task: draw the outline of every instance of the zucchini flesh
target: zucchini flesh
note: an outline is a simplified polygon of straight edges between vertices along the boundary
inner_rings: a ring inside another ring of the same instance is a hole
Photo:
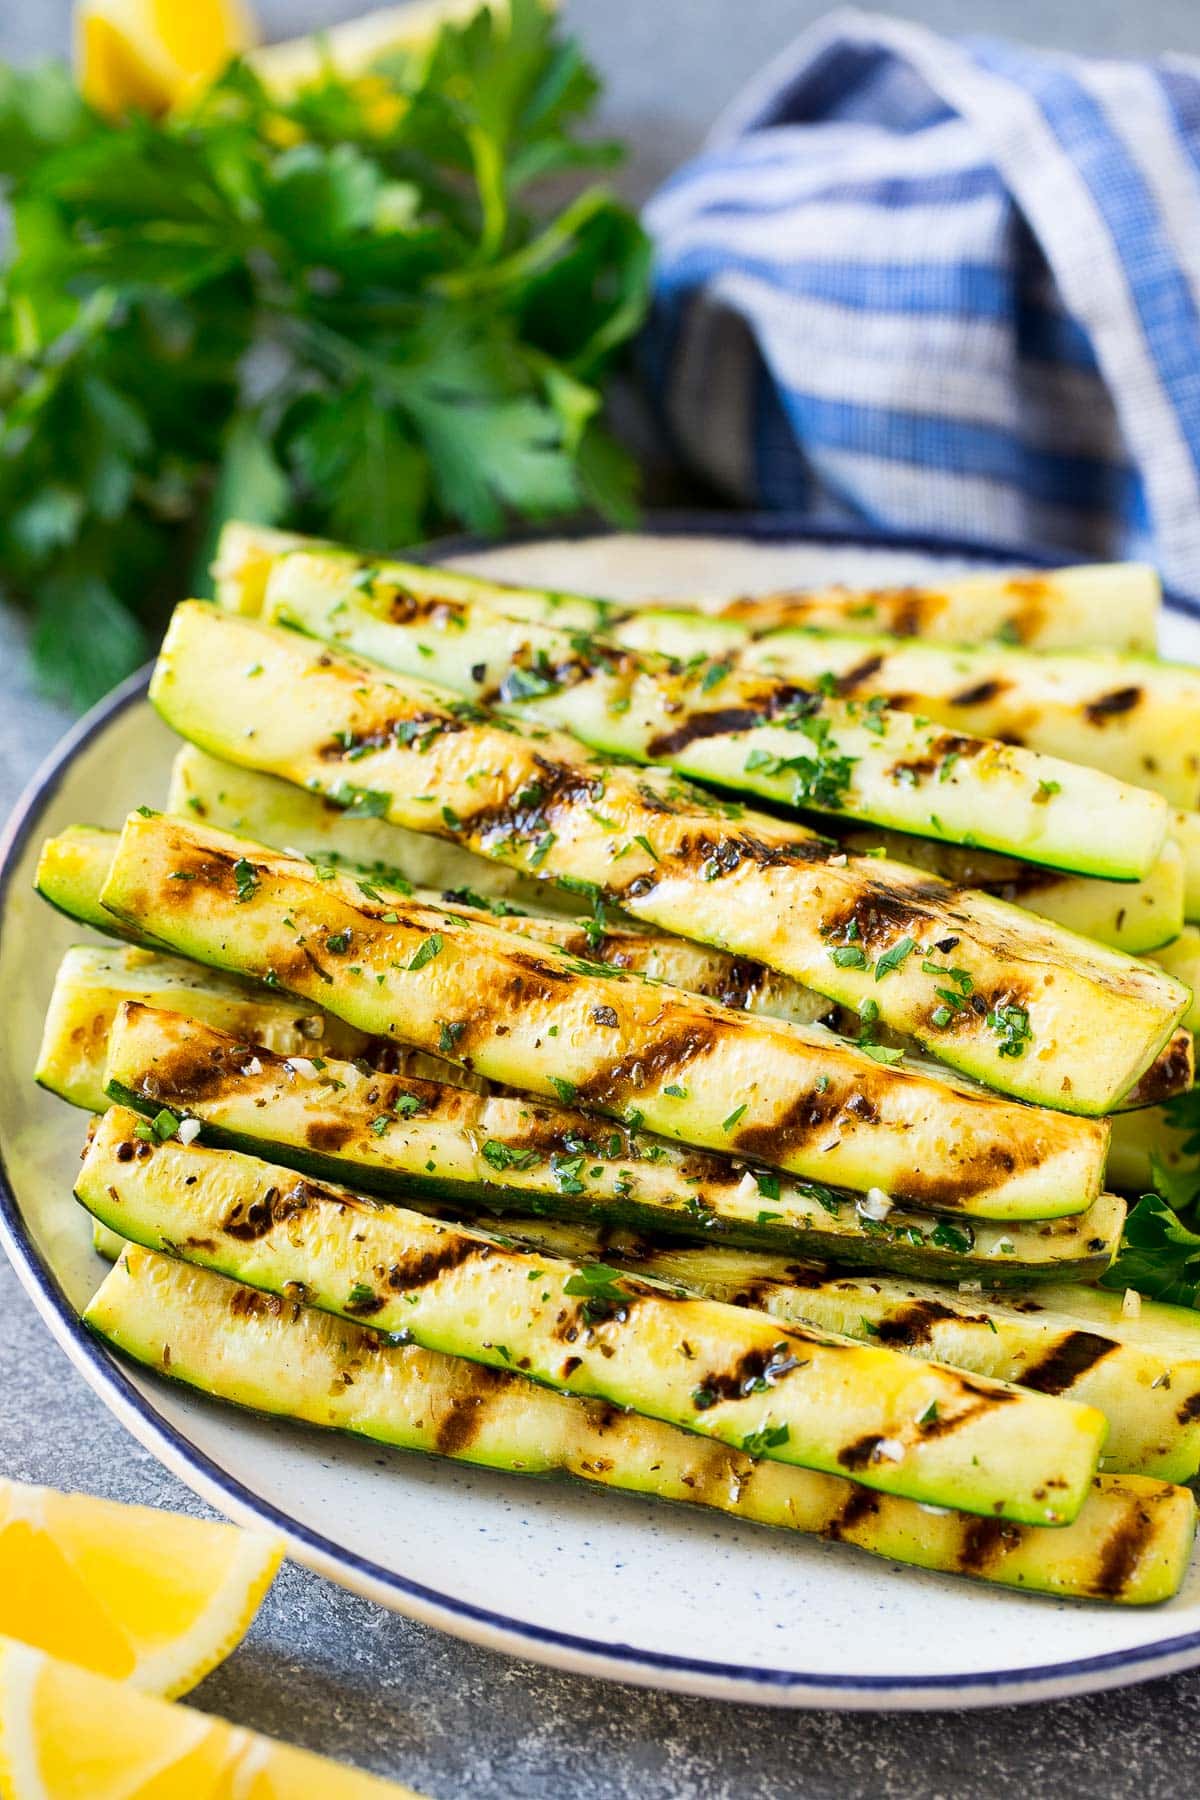
[[[1154,1165],[1156,1159],[1169,1177],[1195,1165],[1195,1152],[1186,1153],[1185,1146],[1195,1134],[1173,1124],[1166,1109],[1153,1107],[1122,1114],[1114,1118],[1107,1168],[1107,1180],[1121,1192],[1136,1196],[1156,1188]]]
[[[556,944],[585,959],[629,969],[743,1010],[808,1025],[826,1019],[831,1007],[827,997],[766,966],[695,941],[622,922],[593,921],[572,927],[476,889],[449,886],[440,893],[419,892],[419,898],[467,912],[491,911],[509,929]],[[352,864],[354,873],[363,863],[363,828],[371,828],[373,849],[388,852],[387,833],[399,833],[384,821],[360,821],[286,781],[226,763],[188,744],[175,755],[166,811],[186,816],[192,814],[213,826],[276,848],[295,849],[333,865]],[[385,854],[367,863],[367,873],[394,887],[394,861]],[[533,900],[538,907],[555,892],[545,882],[537,885]]]
[[[1085,1115],[1108,1111],[1155,1059],[1188,1003],[1186,991],[1162,974],[997,901],[894,863],[850,856],[803,827],[717,802],[663,771],[630,769],[590,759],[574,740],[480,717],[440,691],[318,648],[297,636],[188,602],[176,610],[155,674],[151,696],[168,723],[215,755],[292,780],[355,811],[377,812],[609,900],[644,921],[758,960],[853,1008],[869,1000],[885,1024],[923,1042],[940,1059],[1004,1092]]]
[[[559,1256],[595,1257],[727,1303],[749,1305],[783,1321],[875,1343],[998,1379],[1087,1402],[1104,1412],[1110,1425],[1101,1467],[1171,1481],[1190,1481],[1200,1469],[1200,1318],[1188,1309],[1142,1300],[1139,1317],[1124,1316],[1122,1295],[1073,1284],[1003,1293],[975,1291],[881,1274],[798,1264],[782,1256],[655,1245],[603,1234],[594,1228],[514,1219],[512,1233]]]
[[[709,660],[681,666],[652,655],[638,656],[560,627],[508,619],[493,609],[444,599],[419,603],[380,572],[371,586],[349,577],[338,557],[296,554],[283,558],[268,582],[263,618],[323,639],[406,676],[438,683],[487,708],[503,707],[574,735],[597,751],[675,767],[682,773],[783,805],[870,821],[955,842],[979,843],[1057,868],[1092,873],[1108,875],[1137,880],[1154,864],[1166,835],[1169,810],[1161,797],[1089,769],[955,732],[896,710],[866,706]]]
[[[324,852],[319,857],[322,866],[339,867],[355,879],[409,895],[470,922],[503,923],[505,928],[591,961],[630,971],[708,997],[734,1009],[800,1024],[828,1023],[833,1009],[825,997],[760,964],[672,935],[614,924],[579,923],[547,915],[527,915],[505,900],[455,888],[443,895],[412,887],[394,867],[377,864],[365,867]],[[71,827],[42,844],[36,880],[37,891],[59,910],[82,922],[150,948],[148,936],[133,925],[122,925],[98,900],[115,854],[119,833],[111,829]],[[353,825],[343,824],[347,836],[353,839]],[[302,802],[312,798],[292,788]],[[255,778],[282,787],[268,776]]]
[[[513,1210],[828,1258],[963,1277],[1014,1280],[1043,1226],[1006,1229],[892,1208],[876,1220],[843,1190],[792,1181],[715,1155],[686,1151],[569,1110],[507,1096],[484,1098],[433,1081],[380,1075],[352,1063],[256,1048],[200,1021],[128,1001],[113,1020],[100,1107],[112,1100],[155,1117],[163,1107],[201,1121],[203,1141],[256,1154],[306,1173],[386,1196],[436,1197],[505,1213]],[[1088,1245],[1109,1250],[1121,1219],[1105,1220],[1106,1195],[1072,1224],[1078,1235],[1040,1272],[1060,1278]]]
[[[1051,570],[1001,571],[951,578],[935,588],[910,585],[861,591],[839,586],[778,593],[717,604],[697,603],[700,611],[760,626],[785,624],[872,635],[882,632],[957,644],[975,644],[990,640],[1040,650],[1100,648],[1154,654],[1162,593],[1157,573],[1147,564],[1119,563],[1074,566]],[[561,623],[586,632],[611,629],[628,610],[616,602],[519,586],[445,567],[378,560],[322,540],[232,520],[223,527],[213,572],[218,603],[235,612],[256,616],[262,610],[268,578],[277,562],[294,551],[339,554],[350,573],[381,566],[389,579],[419,599],[451,598],[491,606],[509,616]]]
[[[1183,858],[1184,872],[1184,916],[1188,921],[1200,923],[1200,812],[1180,810],[1172,813],[1170,827],[1172,836]]]
[[[385,864],[361,870],[351,862],[345,872],[389,888],[397,882],[423,902],[442,906],[470,921],[501,919],[509,930],[559,947],[577,957],[638,973],[744,1011],[803,1025],[819,1023],[854,1037],[862,1031],[861,1019],[815,992],[763,965],[671,935],[592,922],[584,925],[557,918],[521,914],[510,901],[465,891],[475,905],[464,902],[461,888],[443,896],[410,887],[398,871]],[[118,833],[100,828],[72,827],[43,845],[37,872],[37,890],[58,909],[102,929],[117,930],[118,921],[100,905],[99,896],[115,853]],[[1191,1085],[1194,1067],[1188,1034],[1177,1031],[1117,1109],[1156,1104]],[[273,778],[231,769],[247,787],[255,783],[292,794],[304,806],[322,810],[320,801]],[[441,1058],[430,1058],[429,1076],[462,1084],[463,1077]],[[919,1060],[922,1047],[896,1033],[885,1033],[888,1044]],[[261,807],[234,816],[259,818],[269,827],[276,821],[270,808]],[[218,771],[227,766],[190,749],[185,753]],[[341,841],[353,843],[355,822],[343,819]],[[377,1047],[346,1051],[377,1063]],[[214,802],[204,813],[222,823],[225,809]],[[124,926],[121,934],[137,940],[136,927]],[[340,866],[337,852],[325,851],[333,867]],[[319,1029],[321,1016],[318,1008],[311,1019]]]
[[[1170,1598],[1187,1572],[1196,1508],[1189,1491],[1134,1477],[1097,1476],[1075,1521],[1052,1532],[1010,1523],[982,1532],[978,1518],[952,1512],[932,1513],[908,1501],[876,1493],[849,1480],[768,1461],[599,1402],[557,1394],[520,1377],[388,1339],[131,1245],[88,1305],[83,1320],[105,1343],[143,1365],[214,1397],[270,1415],[353,1433],[380,1443],[528,1475],[566,1473],[599,1486],[712,1508],[736,1518],[845,1542],[890,1560],[1058,1596],[1147,1604]]]
[[[935,1211],[949,1204],[985,1218],[1048,1217],[1083,1211],[1096,1197],[1107,1146],[1107,1124],[1025,1107],[938,1076],[880,1063],[821,1029],[755,1017],[522,938],[386,892],[187,821],[135,813],[128,819],[102,895],[103,904],[185,955],[317,1002],[355,1027],[461,1063],[487,1079],[639,1123],[663,1137],[754,1159],[807,1178],[886,1193]]]
[[[1109,563],[1044,570],[998,571],[953,578],[936,587],[900,586],[861,591],[840,586],[738,599],[710,610],[754,629],[796,627],[859,635],[885,634],[957,645],[982,645],[989,641],[1025,649],[1048,650],[1104,649],[1153,655],[1157,644],[1162,589],[1156,570],[1143,563]]]
[[[454,1064],[364,1033],[317,1007],[300,1007],[283,996],[168,955],[135,947],[79,945],[67,950],[58,970],[47,1013],[35,1073],[38,1084],[78,1107],[101,1112],[107,1105],[105,1070],[110,1035],[119,1007],[128,1000],[211,1025],[230,1035],[230,1042],[253,1043],[283,1056],[355,1058],[390,1074],[402,1073],[480,1091],[486,1084]]]
[[[1200,926],[1186,925],[1175,942],[1157,952],[1152,960],[1191,990],[1193,996],[1192,1005],[1182,1021],[1184,1027],[1194,1033],[1200,1033]]]
[[[882,847],[888,858],[927,870],[959,886],[976,889],[1059,924],[1066,929],[1130,955],[1144,955],[1174,941],[1184,923],[1185,870],[1182,852],[1174,841],[1168,841],[1150,873],[1134,884],[1052,871],[1022,860],[897,832],[856,828],[836,833],[846,849],[862,855]]]
[[[1195,1078],[1195,1046],[1192,1030],[1181,1027],[1173,1036],[1155,1063],[1122,1101],[1119,1112],[1154,1106],[1191,1089]]]
[[[1179,809],[1200,805],[1200,671],[1184,665],[1100,652],[1037,653],[1000,647],[948,647],[894,638],[784,630],[761,633],[729,620],[710,621],[693,614],[646,610],[620,625],[617,636],[624,647],[682,657],[701,655],[736,659],[738,665],[801,683],[829,676],[846,699],[880,696],[953,729],[1021,743],[1030,749],[1103,770],[1119,779],[1153,789]]]
[[[161,1141],[135,1113],[115,1107],[97,1124],[80,1170],[76,1196],[102,1223],[150,1249],[164,1250],[285,1298],[301,1295],[312,1305],[442,1351],[602,1399],[786,1463],[854,1476],[865,1485],[912,1499],[1037,1524],[1069,1523],[1087,1496],[1107,1427],[1096,1409],[994,1383],[882,1349],[791,1327],[741,1308],[687,1296],[602,1265],[574,1263],[312,1180],[238,1152]]]

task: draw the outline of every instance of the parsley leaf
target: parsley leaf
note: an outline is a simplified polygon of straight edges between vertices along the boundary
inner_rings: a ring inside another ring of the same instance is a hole
[[[34,611],[33,652],[45,683],[83,705],[139,662],[169,600],[200,580],[224,517],[290,525],[380,547],[421,539],[452,523],[495,534],[513,513],[535,518],[589,506],[629,519],[632,465],[599,424],[602,377],[645,313],[650,247],[634,216],[600,185],[567,197],[559,184],[539,209],[533,187],[614,160],[614,147],[579,135],[599,87],[578,49],[539,0],[518,0],[444,26],[426,52],[380,60],[367,77],[339,75],[327,58],[298,92],[270,94],[242,62],[166,116],[106,118],[83,102],[63,69],[0,70],[0,183],[15,223],[0,292],[0,562],[7,591]],[[187,581],[178,564],[196,543],[199,567]],[[265,356],[269,382],[253,379]]]

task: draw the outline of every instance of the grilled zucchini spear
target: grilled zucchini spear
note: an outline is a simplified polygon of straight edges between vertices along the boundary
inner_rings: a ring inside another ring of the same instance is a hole
[[[975,644],[989,640],[1043,650],[1100,648],[1154,654],[1162,590],[1156,572],[1145,564],[1119,563],[1024,571],[998,571],[953,578],[934,588],[910,585],[859,591],[840,586],[778,593],[701,606],[701,612],[757,624],[782,624],[872,635],[882,632],[956,644]],[[630,610],[618,602],[534,589],[441,567],[388,561],[400,584],[417,599],[446,597],[490,605],[514,617],[542,618],[585,631],[612,629]],[[218,601],[228,609],[251,616],[260,613],[268,578],[278,559],[294,551],[340,551],[322,540],[233,520],[222,528],[213,573]],[[364,567],[371,559],[340,546],[341,554]]]
[[[737,1250],[666,1246],[581,1224],[518,1218],[505,1221],[512,1235],[554,1254],[580,1260],[593,1257],[722,1301],[761,1309],[785,1323],[824,1329],[1099,1407],[1110,1421],[1102,1468],[1188,1482],[1200,1468],[1200,1319],[1193,1310],[1142,1299],[1138,1312],[1128,1317],[1122,1295],[1074,1283],[984,1294],[977,1283],[957,1287]]]
[[[1179,809],[1200,805],[1200,671],[1184,665],[1100,652],[1036,653],[1004,647],[948,647],[899,639],[787,630],[762,632],[731,620],[706,620],[695,614],[646,611],[619,626],[619,639],[625,647],[685,658],[696,656],[723,658],[786,681],[811,682],[825,677],[841,697],[860,700],[880,696],[953,729],[1021,743],[1028,748],[1103,770],[1120,779],[1154,789]]]
[[[787,1466],[597,1401],[558,1394],[511,1373],[393,1341],[372,1331],[225,1280],[211,1272],[130,1246],[91,1301],[84,1322],[113,1349],[192,1388],[259,1412],[353,1433],[384,1444],[528,1475],[566,1473],[602,1487],[704,1506],[747,1521],[841,1541],[893,1561],[1059,1596],[1149,1605],[1170,1598],[1187,1572],[1196,1505],[1187,1489],[1133,1477],[1098,1476],[1073,1523],[1051,1531],[926,1508],[835,1476]]]
[[[1007,1224],[943,1217],[895,1205],[875,1219],[826,1187],[797,1183],[770,1171],[632,1136],[631,1178],[639,1205],[654,1205],[654,1229],[694,1238],[726,1236],[770,1247],[792,1247],[794,1232],[802,1231],[806,1254],[948,1280],[1000,1281],[1085,1279],[1103,1273],[1116,1249],[1124,1218],[1124,1203],[1108,1193],[1075,1218]],[[403,1093],[419,1093],[412,1083],[422,1078],[430,1099],[420,1112],[425,1123],[462,1116],[462,1104],[447,1083],[484,1085],[452,1065],[359,1033],[317,1008],[305,1012],[260,988],[256,1002],[244,986],[175,958],[134,949],[79,946],[67,952],[56,979],[37,1067],[40,1084],[90,1112],[106,1108],[106,1065],[112,1029],[125,1000],[218,1029],[243,1046],[253,1046],[269,1083],[272,1052],[289,1059],[301,1078],[309,1066],[353,1086],[364,1074],[350,1057],[389,1076],[404,1072]],[[564,1157],[531,1161],[527,1117],[559,1119],[566,1137],[567,1109],[525,1102],[526,1119],[516,1140],[493,1136],[504,1110],[490,1108],[487,1127],[472,1149],[484,1204],[501,1210],[511,1188],[525,1209],[584,1208],[610,1218],[609,1207],[596,1205],[594,1157],[581,1158],[579,1174],[571,1174],[580,1148],[564,1147]],[[225,1094],[178,1104],[183,1114],[212,1116],[259,1080],[245,1055]],[[282,1162],[300,1163],[257,1108],[245,1144]],[[327,1166],[368,1189],[366,1161],[349,1175],[354,1140],[346,1139]],[[583,1135],[607,1148],[624,1129],[588,1120]],[[384,1110],[373,1105],[368,1150],[379,1148],[373,1122]],[[131,1103],[157,1114],[162,1105],[131,1097]],[[620,1173],[610,1163],[602,1172],[614,1187]]]
[[[975,889],[1024,908],[1077,933],[1131,955],[1144,955],[1174,941],[1184,925],[1185,870],[1182,852],[1174,841],[1167,842],[1153,868],[1141,882],[1123,883],[1056,872],[1022,860],[892,831],[855,827],[835,832],[843,847],[860,855],[883,849],[888,858],[927,870],[959,886]]]
[[[364,869],[326,847],[336,842],[354,850],[357,822],[335,813],[339,830],[286,831],[285,823],[301,823],[304,812],[326,813],[319,799],[274,778],[232,768],[189,747],[176,760],[177,774],[184,764],[217,772],[218,799],[210,779],[199,789],[209,796],[199,814],[218,825],[238,826],[261,843],[294,845],[306,853],[315,842],[323,861],[360,881],[405,893],[476,922],[502,920],[505,928],[545,944],[555,944],[579,958],[635,972],[745,1011],[800,1024],[820,1023],[860,1041],[872,1055],[891,1061],[901,1052],[919,1058],[921,1047],[893,1032],[881,1048],[872,1041],[879,1035],[869,1008],[862,1018],[761,964],[675,936],[626,926],[586,924],[526,912],[509,901],[458,888],[440,895],[411,887],[397,868],[380,864]],[[75,826],[44,842],[36,875],[37,890],[57,909],[97,929],[149,944],[149,938],[107,912],[98,899],[115,852],[118,833],[101,828]],[[1190,1034],[1177,1029],[1138,1082],[1117,1104],[1118,1111],[1154,1105],[1190,1087],[1195,1070]],[[438,1078],[456,1080],[445,1063],[427,1071]],[[187,798],[199,798],[196,783],[188,781]],[[235,793],[242,805],[226,804]],[[182,793],[177,779],[171,795]]]
[[[186,956],[313,1000],[361,1030],[459,1061],[490,1080],[638,1122],[662,1136],[772,1164],[795,1174],[859,1189],[873,1188],[935,1210],[948,1203],[987,1217],[1050,1217],[1083,1211],[1098,1194],[1108,1125],[1024,1107],[945,1078],[881,1063],[822,1030],[752,1016],[618,970],[418,902],[186,821],[133,813],[126,825],[101,898],[105,907]]]
[[[80,1085],[80,1100],[100,1085],[105,1097],[155,1117],[164,1109],[201,1121],[203,1141],[265,1156],[306,1173],[388,1196],[444,1197],[456,1203],[657,1231],[938,1274],[1009,1281],[1019,1278],[1030,1243],[1042,1243],[1040,1222],[1015,1230],[964,1219],[944,1220],[879,1203],[860,1207],[854,1195],[668,1144],[560,1107],[511,1096],[482,1097],[412,1073],[380,1075],[365,1064],[267,1050],[200,1021],[127,1000],[114,1015],[105,1070]],[[1105,1196],[1075,1220],[1075,1256],[1099,1237],[1106,1249],[1119,1229],[1120,1204]],[[1058,1276],[1070,1269],[1072,1250],[1060,1243],[1058,1260],[1040,1263],[1040,1273]]]
[[[976,843],[1053,867],[1126,879],[1142,878],[1154,864],[1166,836],[1168,809],[1161,796],[1082,767],[957,733],[884,706],[869,706],[706,659],[680,666],[655,655],[638,655],[559,626],[508,619],[491,607],[444,599],[420,602],[389,578],[384,564],[368,585],[336,555],[296,553],[281,560],[267,584],[263,618],[308,632],[402,674],[442,685],[486,707],[502,706],[574,735],[598,751],[658,764],[781,804],[850,817],[954,842]]]
[[[165,1250],[285,1298],[292,1296],[420,1344],[605,1400],[783,1462],[853,1476],[867,1486],[908,1498],[1028,1523],[1059,1524],[1074,1519],[1090,1488],[1107,1427],[1095,1408],[1027,1392],[869,1346],[783,1325],[745,1309],[684,1295],[600,1264],[579,1264],[518,1247],[474,1227],[453,1225],[310,1180],[254,1157],[163,1140],[138,1114],[115,1107],[98,1123],[81,1167],[76,1195],[102,1223],[148,1248]]]
[[[189,602],[177,609],[156,671],[151,696],[168,723],[215,755],[307,785],[352,813],[382,815],[619,904],[638,918],[763,962],[853,1008],[869,1002],[884,1023],[925,1043],[940,1059],[1010,1094],[1084,1114],[1108,1111],[1155,1059],[1188,1003],[1187,992],[1168,977],[997,901],[886,861],[850,856],[804,828],[713,800],[664,771],[631,769],[590,758],[573,739],[483,715],[437,689],[319,649],[298,636]]]

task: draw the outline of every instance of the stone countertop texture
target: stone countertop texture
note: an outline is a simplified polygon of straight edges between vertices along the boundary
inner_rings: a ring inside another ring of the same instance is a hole
[[[1054,1800],[1067,1793],[1174,1800],[1193,1766],[1200,1725],[1200,1671],[1127,1691],[1030,1708],[916,1715],[805,1713],[714,1704],[565,1676],[466,1645],[387,1613],[290,1564],[276,1583],[243,1647],[196,1692],[198,1703],[235,1721],[401,1780],[440,1800],[773,1800],[780,1795],[815,1800]],[[638,198],[697,143],[711,117],[740,84],[824,7],[810,0],[567,0],[566,11],[607,80],[606,125],[635,146],[625,185]],[[6,1264],[0,1267],[0,1467],[15,1477],[197,1512],[200,1504],[124,1432],[57,1351]],[[1056,0],[911,0],[905,11],[942,30],[1001,32],[1109,55],[1200,50],[1200,9],[1194,0]],[[35,693],[25,669],[20,625],[0,612],[0,818],[70,720]],[[63,52],[68,38],[68,0],[0,0],[0,59],[25,60]],[[263,0],[259,8],[272,35],[291,35],[361,8],[339,0]]]

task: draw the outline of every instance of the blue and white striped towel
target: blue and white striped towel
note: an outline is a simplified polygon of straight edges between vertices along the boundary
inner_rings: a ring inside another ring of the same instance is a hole
[[[851,10],[834,13],[775,62],[717,125],[706,152],[674,177],[650,204],[646,220],[658,244],[656,301],[645,343],[647,368],[670,431],[687,458],[741,503],[796,510],[818,523],[1060,548],[1077,554],[1152,556],[1176,590],[1200,594],[1200,61],[1178,57],[1147,64],[1089,61],[982,40],[955,42],[892,18]]]

